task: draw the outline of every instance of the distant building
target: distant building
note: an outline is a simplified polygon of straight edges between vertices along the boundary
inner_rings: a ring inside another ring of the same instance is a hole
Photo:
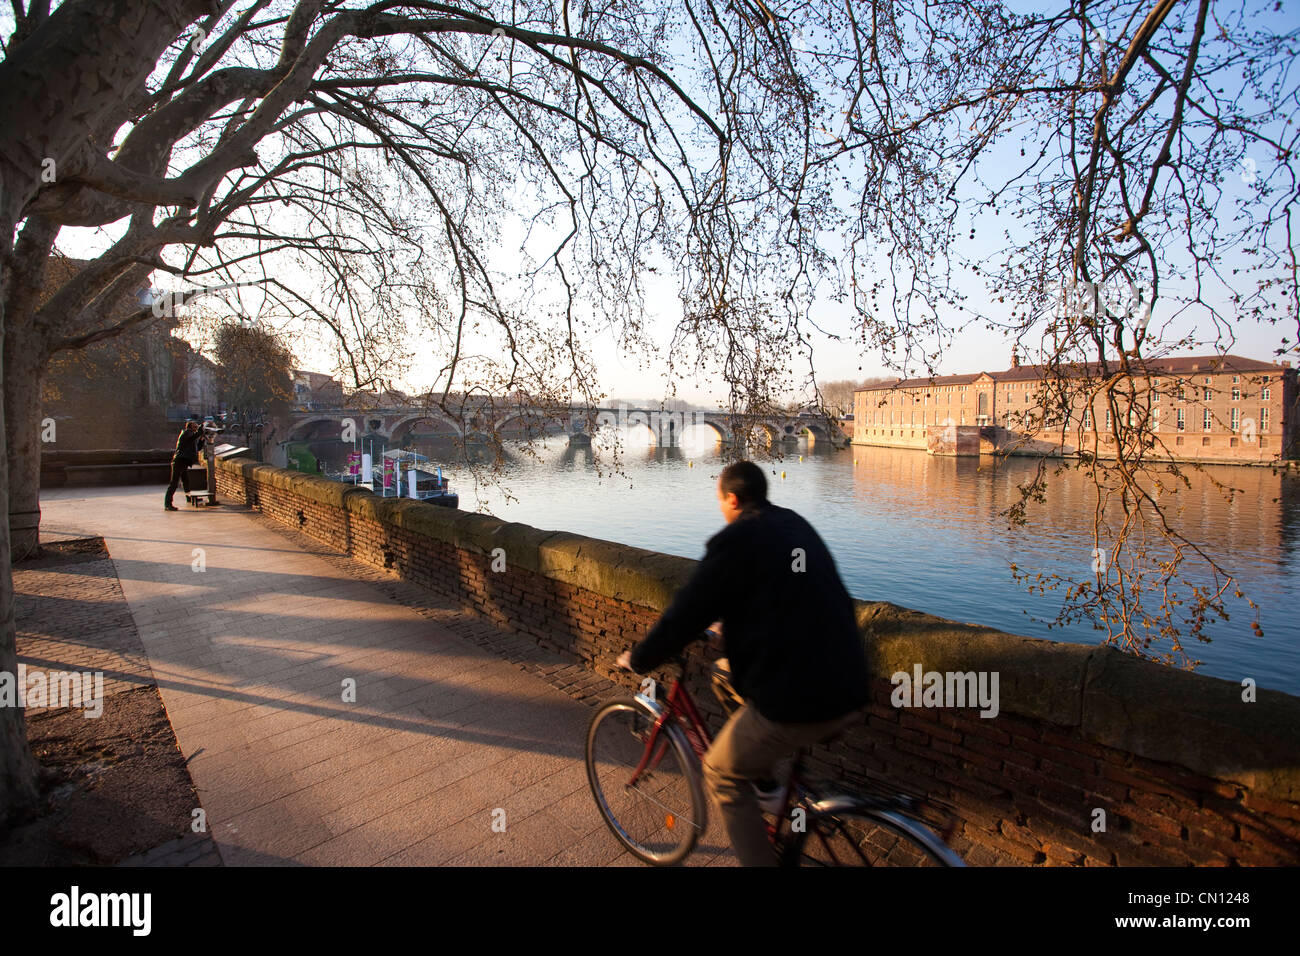
[[[417,400],[399,389],[355,389],[345,393],[340,385],[337,404],[329,407],[346,407],[369,411],[388,408],[400,408],[410,406]]]
[[[1082,452],[1104,458],[1116,456],[1115,414],[1126,418],[1119,436],[1142,435],[1152,443],[1152,453],[1178,460],[1238,463],[1265,463],[1296,457],[1300,428],[1300,392],[1297,388],[1297,372],[1287,362],[1276,364],[1228,355],[1210,355],[1146,361],[1142,375],[1132,377],[1132,399],[1116,390],[1114,407],[1096,393],[1090,402],[1086,390],[1097,388],[1097,364],[1045,375],[1044,367],[1014,364],[1005,371],[902,380],[855,390],[853,443],[922,449],[942,455],[974,455],[992,452],[1075,456]]]
[[[344,395],[342,385],[333,376],[294,368],[292,376],[294,394],[293,405],[300,410],[311,410],[323,408],[338,408],[343,405]]]
[[[214,365],[171,332],[178,322],[170,317],[151,317],[137,328],[80,349],[56,353],[48,365],[43,383],[42,417],[55,421],[57,441],[45,447],[46,451],[167,448],[174,445],[181,422],[189,415],[216,414],[221,410]],[[156,292],[144,284],[109,307],[109,316],[119,320],[151,307]],[[60,257],[50,260],[46,288],[50,295],[89,263]]]
[[[196,352],[181,340],[173,339],[169,346],[173,354],[170,403],[167,412],[167,421],[172,422],[182,422],[191,415],[205,416],[224,411],[216,366],[213,362]]]

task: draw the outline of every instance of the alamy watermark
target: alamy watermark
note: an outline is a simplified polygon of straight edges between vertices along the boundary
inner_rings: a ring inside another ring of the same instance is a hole
[[[103,672],[53,671],[29,671],[26,665],[19,663],[16,674],[0,670],[0,707],[18,707],[29,708],[42,707],[57,708],[74,707],[83,708],[85,718],[99,718],[103,712]]]
[[[1148,284],[1135,284],[1123,277],[1102,283],[1067,281],[1054,284],[1048,292],[1056,304],[1054,312],[1059,318],[1095,321],[1109,316],[1132,322],[1138,331],[1145,331],[1150,320],[1155,297],[1154,288]]]
[[[74,884],[67,893],[57,893],[51,896],[50,925],[57,928],[104,927],[130,928],[134,936],[148,936],[151,931],[151,892],[84,892]]]
[[[923,670],[922,664],[916,663],[911,675],[902,671],[894,673],[890,679],[895,688],[891,694],[891,704],[897,708],[907,707],[946,708],[979,706],[981,718],[995,718],[999,711],[999,671],[940,672]]]

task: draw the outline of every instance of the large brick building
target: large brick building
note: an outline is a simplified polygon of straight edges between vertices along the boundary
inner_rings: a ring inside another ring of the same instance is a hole
[[[1147,440],[1156,454],[1184,460],[1263,464],[1298,455],[1300,400],[1296,372],[1289,363],[1273,364],[1226,354],[1149,360],[1141,373],[1107,387],[1096,364],[1047,373],[1043,366],[1014,364],[1004,371],[901,380],[855,390],[854,444],[925,449],[935,454],[961,455],[1000,452],[1113,457],[1119,440]]]

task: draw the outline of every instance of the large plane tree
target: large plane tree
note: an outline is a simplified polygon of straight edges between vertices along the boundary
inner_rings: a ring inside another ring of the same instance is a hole
[[[797,115],[808,93],[773,47],[762,6],[646,0],[608,5],[531,2],[501,4],[327,0],[103,0],[19,1],[0,67],[0,303],[4,335],[4,410],[8,471],[0,470],[0,498],[8,499],[10,519],[0,546],[5,581],[0,670],[14,670],[14,622],[8,553],[26,554],[38,545],[41,380],[51,356],[139,328],[218,288],[257,288],[264,309],[319,323],[357,388],[379,384],[409,357],[408,340],[432,337],[443,364],[439,385],[495,395],[525,393],[541,404],[596,397],[588,336],[611,324],[626,343],[644,336],[645,276],[672,270],[681,310],[728,334],[742,357],[790,330],[746,326],[792,253],[776,227],[796,209],[793,188],[807,152]],[[36,791],[20,710],[5,708],[0,714],[0,812],[28,807]],[[49,263],[72,227],[101,227],[102,250],[54,291],[48,288]],[[157,276],[164,292],[126,316],[108,307]],[[502,262],[502,232],[528,230],[509,259]],[[746,377],[760,399],[770,384],[753,371]]]

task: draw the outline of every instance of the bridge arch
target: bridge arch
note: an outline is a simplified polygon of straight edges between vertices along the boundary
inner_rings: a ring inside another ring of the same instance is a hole
[[[528,425],[541,425],[537,430],[542,434],[549,434],[548,429],[563,429],[567,424],[571,425],[570,416],[556,412],[549,412],[537,409],[521,409],[509,412],[495,421],[494,428],[499,432],[503,431],[509,423],[520,420],[525,420]],[[574,429],[570,427],[568,432],[572,433]],[[527,432],[532,433],[531,427]]]
[[[801,418],[794,418],[786,421],[782,426],[782,430],[785,435],[797,438],[806,430],[809,446],[813,447],[819,442],[831,442],[831,432],[826,426],[813,419]]]
[[[712,430],[720,442],[728,442],[731,433],[722,421],[693,412],[634,409],[626,412],[621,421],[614,413],[602,411],[597,418],[598,426],[612,425],[630,431],[634,429],[644,429],[651,434],[652,444],[657,447],[680,447],[683,435],[696,426],[705,426]]]
[[[316,416],[298,420],[292,422],[285,437],[285,441],[323,440],[340,438],[343,420],[350,416]],[[307,430],[318,425],[330,425],[333,433],[327,436],[315,435],[307,438],[304,434]],[[359,432],[363,429],[362,423],[355,418]]]
[[[770,421],[754,421],[747,425],[743,433],[746,444],[754,444],[765,445],[769,448],[781,439],[783,433],[780,426]]]
[[[408,437],[411,430],[410,426],[417,422],[423,421],[444,423],[449,426],[456,438],[464,438],[464,432],[460,424],[444,412],[438,411],[430,411],[401,417],[394,421],[387,430],[389,441],[396,445],[402,444],[399,440]]]
[[[642,410],[629,410],[621,421],[614,421],[606,422],[604,413],[598,416],[598,425],[613,424],[626,433],[644,430],[650,437],[650,447],[658,447],[662,444],[661,437],[661,430],[652,425],[650,412]],[[615,416],[608,416],[611,420]]]
[[[724,423],[706,416],[699,416],[689,421],[688,427],[699,426],[703,426],[713,429],[718,441],[725,444],[729,442],[732,436],[730,431]]]

